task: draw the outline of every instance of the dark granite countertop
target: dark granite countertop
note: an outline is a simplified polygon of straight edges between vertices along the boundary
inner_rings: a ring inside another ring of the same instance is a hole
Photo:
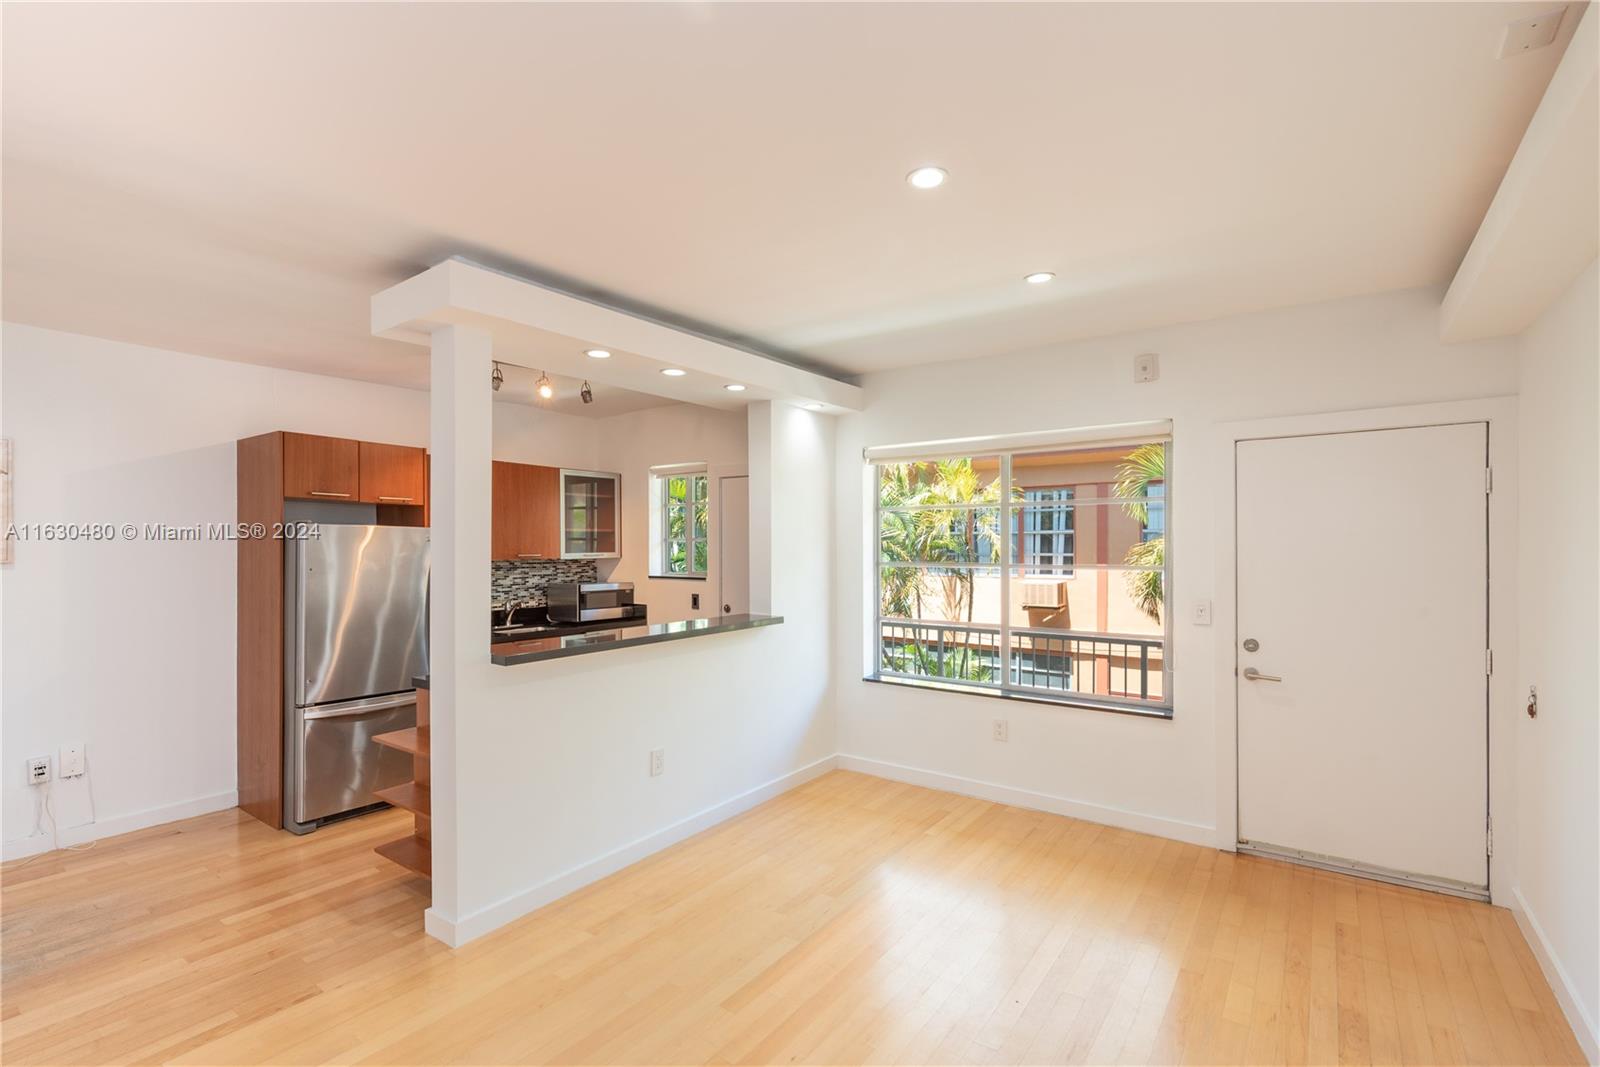
[[[646,605],[640,604],[635,606],[638,610],[639,617],[627,620],[608,620],[585,622],[560,622],[549,620],[545,607],[520,608],[516,610],[515,623],[517,629],[543,627],[547,632],[521,635],[504,632],[506,611],[496,610],[491,613],[491,642],[496,644],[554,637],[600,629],[614,629],[621,625],[642,625],[648,621]]]
[[[494,664],[507,666],[584,654],[618,648],[657,643],[781,624],[782,616],[740,614],[708,618],[626,625],[572,634],[542,637],[522,641],[494,643],[490,656]]]

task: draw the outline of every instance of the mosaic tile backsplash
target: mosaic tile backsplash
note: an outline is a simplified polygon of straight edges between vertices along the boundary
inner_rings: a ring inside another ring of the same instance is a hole
[[[492,561],[491,594],[493,603],[498,605],[510,602],[520,606],[526,605],[541,606],[547,604],[546,589],[551,583],[572,581],[593,582],[598,580],[597,563],[592,560],[508,560]]]

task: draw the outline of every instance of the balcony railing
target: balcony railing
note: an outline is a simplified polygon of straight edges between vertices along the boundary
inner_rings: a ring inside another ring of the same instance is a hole
[[[1162,643],[1160,638],[1056,629],[1012,627],[1011,634],[1011,677],[1004,680],[1009,688],[1159,703],[1164,697]],[[879,673],[899,677],[931,679],[999,688],[1002,684],[1001,634],[998,626],[936,621],[885,619],[880,621]]]

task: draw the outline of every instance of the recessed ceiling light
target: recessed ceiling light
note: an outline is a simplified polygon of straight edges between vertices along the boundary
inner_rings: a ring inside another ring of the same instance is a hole
[[[668,367],[661,370],[660,374],[671,377],[679,377],[683,376],[687,373],[684,369]]]
[[[948,176],[948,172],[942,168],[930,165],[917,168],[908,174],[906,180],[915,188],[926,190],[936,188],[943,184]]]
[[[611,357],[611,353],[607,350],[595,348],[587,350],[585,354],[589,357],[595,359],[607,359]]]
[[[824,405],[820,403],[811,403],[806,405],[808,410],[819,411],[824,409]]]
[[[1053,272],[1043,271],[1027,274],[1024,279],[1027,283],[1034,284],[1042,284],[1051,281],[1055,276]]]
[[[746,390],[746,386],[742,384],[732,383],[724,385],[724,389],[730,392],[741,392]]]

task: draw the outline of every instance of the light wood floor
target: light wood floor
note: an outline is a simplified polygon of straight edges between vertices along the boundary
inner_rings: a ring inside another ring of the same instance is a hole
[[[296,838],[230,811],[132,835],[3,872],[1,1024],[4,1062],[363,1063],[947,1063],[1579,1063],[1582,1055],[1509,912],[836,771],[455,952],[422,935],[423,885],[369,851],[410,818],[390,811]]]

